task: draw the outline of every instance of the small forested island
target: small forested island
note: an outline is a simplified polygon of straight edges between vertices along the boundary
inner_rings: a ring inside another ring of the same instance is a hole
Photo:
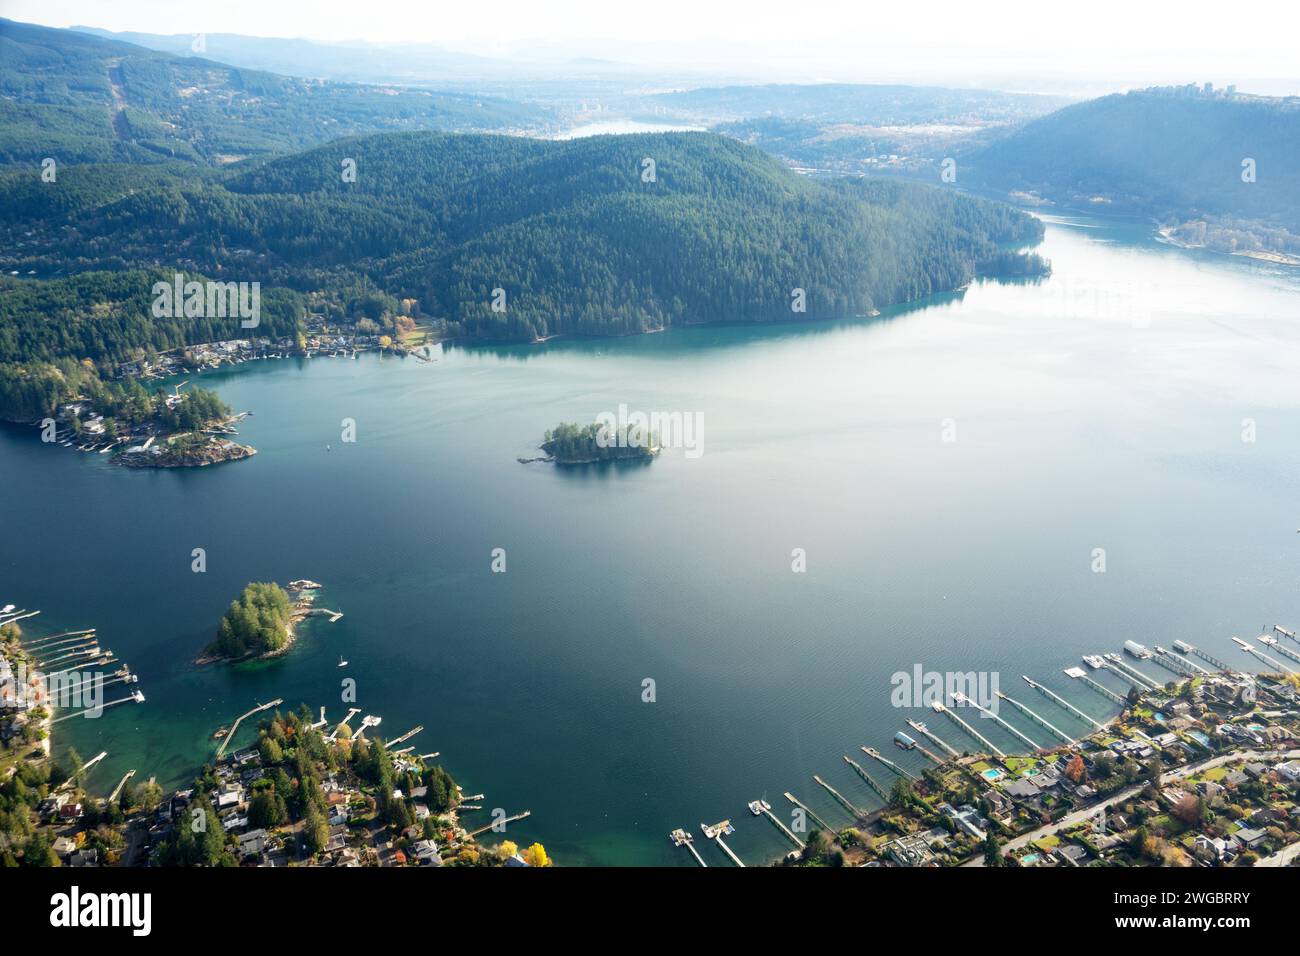
[[[293,587],[294,597],[277,583],[250,582],[244,589],[240,597],[232,603],[220,621],[216,637],[195,663],[199,664],[273,658],[287,652],[296,639],[296,625],[311,612],[314,598],[313,589]],[[305,585],[314,583],[299,581],[293,585]]]
[[[597,423],[583,426],[572,423],[562,423],[546,432],[541,448],[549,456],[543,460],[565,465],[592,464],[613,461],[649,461],[661,451],[653,434],[639,435],[627,429],[611,430]],[[539,460],[520,458],[522,462]]]

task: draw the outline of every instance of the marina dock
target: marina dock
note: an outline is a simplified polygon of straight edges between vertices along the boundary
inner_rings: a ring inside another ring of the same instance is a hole
[[[952,696],[954,702],[961,706],[968,706],[973,708],[983,715],[992,719],[1003,728],[1035,751],[1043,749],[1039,744],[991,710],[983,707],[971,699],[959,693],[954,692]]]
[[[1002,692],[998,692],[997,696],[1011,705],[1068,745],[1073,746],[1077,742],[1067,734],[1037,714],[1025,705],[1019,702]]]

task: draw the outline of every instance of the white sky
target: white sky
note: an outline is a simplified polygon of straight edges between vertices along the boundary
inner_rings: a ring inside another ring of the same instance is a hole
[[[1250,79],[1285,79],[1300,76],[1300,3],[1263,0],[1232,3],[1227,0],[1090,0],[1082,4],[1055,0],[785,0],[422,0],[221,0],[217,2],[178,2],[174,0],[0,0],[0,13],[9,18],[55,26],[81,25],[155,33],[223,32],[336,41],[424,42],[485,55],[581,55],[668,65],[749,64],[841,78],[876,75],[926,75],[1154,77],[1246,83]]]

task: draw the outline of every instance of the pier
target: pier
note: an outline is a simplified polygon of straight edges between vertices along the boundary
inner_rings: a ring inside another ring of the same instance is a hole
[[[997,714],[960,693],[954,692],[951,697],[959,705],[972,707],[983,715],[992,719],[1000,726],[1030,747],[1034,751],[1043,749],[1041,745],[1036,742]]]
[[[1002,760],[1008,756],[977,731],[951,709],[936,701],[931,705],[935,711],[946,715],[971,736],[984,746],[988,752],[992,753]]]
[[[685,846],[694,858],[700,867],[707,868],[707,864],[700,855],[693,845],[693,836],[689,831],[679,828],[672,831],[669,836],[675,846]]]
[[[771,805],[764,800],[755,800],[749,804],[749,808],[756,816],[764,815],[789,839],[800,849],[806,845],[771,812]]]
[[[403,743],[423,731],[424,727],[420,725],[407,732],[407,733],[393,740],[383,744],[385,749],[389,749],[394,745]],[[407,749],[414,749],[413,747]]]
[[[96,628],[85,629],[85,630],[66,632],[59,634],[24,642],[22,643],[23,649],[30,653],[45,652],[48,648],[65,643],[70,643],[81,640],[88,636],[95,634]]]
[[[859,748],[863,753],[880,763],[888,769],[898,775],[911,780],[917,780],[916,776],[905,770],[873,748],[863,746]]]
[[[219,762],[233,738],[240,724],[247,718],[257,713],[279,705],[284,702],[278,698],[265,704],[261,704],[240,716],[234,723],[223,739],[216,753],[216,758]]]
[[[882,786],[870,776],[868,772],[860,765],[848,756],[844,754],[843,759],[880,798],[887,804],[889,800],[889,796]]]
[[[1185,661],[1163,648],[1158,647],[1155,650],[1154,661],[1181,676],[1192,678],[1198,676],[1196,668],[1189,662]]]
[[[830,833],[836,832],[836,830],[819,817],[814,811],[796,798],[789,792],[785,792],[784,795],[788,801],[798,808],[802,810],[824,830]]]
[[[999,691],[997,695],[1000,699],[1004,700],[1023,713],[1033,721],[1069,745],[1073,745],[1077,742],[1026,706],[1003,693]]]
[[[706,838],[712,839],[723,852],[734,862],[737,867],[744,868],[745,864],[740,859],[725,843],[722,839],[722,835],[734,833],[734,829],[729,820],[724,820],[711,826],[701,823],[701,828]]]
[[[1127,705],[1125,698],[1096,681],[1080,668],[1074,667],[1065,670],[1066,674],[1101,694],[1113,702],[1123,707]]]
[[[1177,659],[1191,667],[1200,674],[1207,676],[1214,673],[1191,659],[1190,656],[1195,649],[1191,645],[1181,640],[1175,640],[1173,643],[1174,650],[1179,652],[1179,655],[1171,655],[1177,657]]]
[[[361,712],[360,708],[350,708],[346,715],[333,730],[333,731],[326,739],[332,742],[336,740],[343,727],[346,726],[352,717]]]
[[[1239,645],[1242,650],[1281,672],[1292,674],[1297,673],[1293,669],[1288,667],[1280,662],[1261,651],[1256,647],[1234,636],[1232,640]]]
[[[1108,655],[1103,658],[1103,666],[1143,693],[1149,692],[1157,687],[1154,681],[1137,672],[1130,673],[1131,669],[1117,659],[1112,660],[1116,655]]]
[[[467,838],[472,838],[496,828],[499,832],[503,832],[506,825],[526,818],[531,815],[531,811],[525,810],[520,813],[489,824],[475,830],[467,834]]]
[[[83,764],[81,769],[67,780],[56,788],[54,792],[58,792],[70,789],[75,785],[78,778],[84,777],[87,772],[107,756],[107,752],[105,750]]]
[[[1025,675],[1021,675],[1023,680],[1031,687],[1058,704],[1082,721],[1090,725],[1096,730],[1105,730],[1104,725],[1086,714],[1044,686],[1031,679]]]
[[[0,626],[2,626],[39,615],[41,613],[39,610],[27,612],[24,610],[13,612],[9,615],[4,616],[0,616]]]
[[[952,757],[959,757],[961,754],[936,735],[926,724],[913,720],[909,719],[905,722],[912,728],[929,739],[937,746]]]
[[[1292,650],[1279,642],[1272,645],[1274,651],[1295,661],[1300,662],[1300,654]]]
[[[67,719],[88,714],[95,712],[100,713],[112,706],[130,702],[143,703],[145,699],[142,691],[136,690],[130,696],[102,704],[97,707],[91,707],[55,718],[50,720],[50,724],[57,723]]]
[[[1188,650],[1184,653],[1193,654],[1208,662],[1219,672],[1225,672],[1230,669],[1226,663],[1197,646],[1185,644]]]
[[[859,809],[844,797],[833,787],[820,778],[818,775],[813,775],[814,781],[821,786],[838,802],[848,811],[855,820],[865,815],[865,812]]]
[[[136,769],[131,769],[122,777],[107,799],[107,803],[111,804],[117,801],[128,780],[136,774]]]

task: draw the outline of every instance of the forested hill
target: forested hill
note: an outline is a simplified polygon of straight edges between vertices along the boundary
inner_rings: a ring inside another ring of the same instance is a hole
[[[246,157],[289,152],[354,133],[413,129],[496,130],[536,125],[544,113],[537,108],[495,98],[293,78],[229,66],[196,55],[176,56],[101,37],[0,19],[0,164],[29,164],[53,157],[60,166],[79,163],[179,161],[217,165]]]
[[[1263,241],[1273,229],[1300,235],[1300,98],[1266,98],[1188,86],[1153,89],[1106,97],[1074,105],[1031,122],[1008,137],[959,158],[959,180],[1004,191],[1033,192],[1058,204],[1152,216],[1170,225],[1205,218],[1223,228],[1257,229]],[[1243,160],[1254,159],[1255,182],[1243,182]]]
[[[596,137],[562,142],[482,135],[404,133],[346,139],[308,152],[195,176],[157,168],[90,167],[70,169],[51,187],[35,172],[0,176],[0,188],[12,200],[0,213],[6,270],[46,277],[90,270],[171,267],[312,293],[376,286],[394,299],[415,298],[422,315],[446,322],[448,334],[495,340],[526,340],[554,334],[625,334],[690,322],[771,321],[849,316],[961,286],[977,275],[1034,274],[1044,264],[1005,248],[1038,241],[1042,224],[1008,206],[929,186],[867,180],[820,181],[801,177],[755,148],[706,133]],[[37,323],[29,281],[11,282],[0,300],[0,322]],[[67,350],[78,334],[63,328],[20,338],[27,350]],[[806,310],[791,309],[797,295]]]

